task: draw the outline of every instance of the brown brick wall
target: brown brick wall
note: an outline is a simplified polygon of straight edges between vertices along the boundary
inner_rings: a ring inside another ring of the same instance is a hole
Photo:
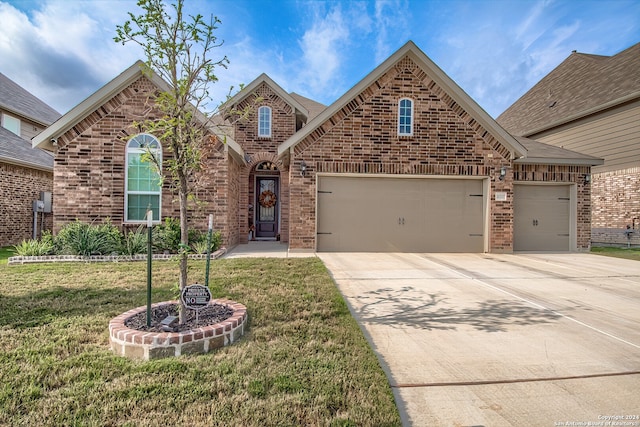
[[[263,161],[269,161],[275,163],[279,169],[280,185],[278,204],[280,211],[280,239],[284,242],[288,242],[289,230],[289,205],[288,168],[277,156],[277,148],[296,132],[296,122],[295,111],[267,85],[263,83],[236,108],[240,110],[249,108],[249,115],[235,124],[234,140],[241,145],[244,151],[251,159],[248,165],[239,171],[239,190],[238,207],[239,244],[248,242],[249,224],[253,215],[249,210],[249,205],[255,205],[255,196],[253,187],[255,176],[254,168]],[[258,137],[258,121],[257,114],[259,106],[270,106],[272,110],[272,134],[271,138]],[[259,102],[253,103],[257,96]]]
[[[148,79],[141,77],[59,138],[54,171],[54,197],[56,201],[54,212],[54,228],[56,232],[65,224],[78,219],[86,222],[101,221],[109,217],[115,225],[124,226],[125,171],[126,137],[137,132],[132,123],[143,119],[142,113],[149,108],[149,95],[155,91],[155,87]],[[203,159],[204,170],[195,181],[198,185],[198,203],[191,204],[191,222],[194,227],[203,230],[207,229],[209,213],[214,213],[214,228],[228,230],[229,192],[228,155],[224,145],[213,140]],[[170,186],[170,181],[166,180],[163,186],[162,201],[162,217],[179,217],[179,206],[177,196]],[[163,147],[163,160],[172,155],[168,149]],[[223,238],[228,239],[233,237],[227,231]]]
[[[32,204],[34,200],[38,200],[42,191],[52,192],[53,184],[53,172],[47,172],[5,163],[0,163],[0,211],[0,247],[19,244],[23,240],[33,238],[33,209]],[[38,216],[38,230],[40,231],[42,224],[42,219],[44,215],[44,229],[52,230],[52,214],[40,214]]]
[[[232,247],[238,244],[240,240],[240,225],[238,221],[239,213],[239,196],[240,192],[239,185],[239,179],[241,167],[237,162],[229,159],[226,164],[226,170],[223,177],[223,172],[221,169],[218,173],[220,181],[224,180],[226,184],[217,186],[216,197],[216,211],[221,203],[225,205],[225,222],[214,226],[223,232],[223,240],[227,247]]]
[[[592,174],[592,202],[593,206],[592,231],[594,244],[625,244],[629,243],[624,231],[628,225],[636,227],[636,231],[632,234],[631,244],[640,244],[640,167],[615,171]]]
[[[255,154],[263,152],[277,153],[277,149],[279,145],[290,137],[296,131],[295,126],[295,114],[291,107],[271,89],[267,85],[263,83],[237,107],[240,109],[249,108],[249,113],[246,118],[239,120],[235,126],[235,139],[242,147],[245,152],[253,158]],[[270,106],[272,110],[272,135],[270,138],[258,137],[258,108],[262,106]],[[259,97],[260,101],[256,103],[252,102],[255,98],[253,95]]]
[[[501,166],[510,166],[509,152],[504,148],[411,61],[406,58],[375,82],[295,147],[289,178],[291,191],[290,248],[313,249],[315,245],[315,197],[316,173],[403,174],[420,175],[491,176],[492,191],[512,191],[512,173],[503,182],[495,179]],[[492,225],[490,246],[492,250],[510,251],[512,239],[512,206],[510,202],[504,206],[499,202],[491,202]],[[397,103],[403,96],[414,100],[414,133],[412,137],[397,136]],[[309,167],[305,178],[298,173],[303,159]]]

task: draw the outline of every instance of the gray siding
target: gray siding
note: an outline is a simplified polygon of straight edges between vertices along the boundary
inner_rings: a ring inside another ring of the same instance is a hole
[[[640,162],[640,100],[639,100],[596,115],[579,120],[548,131],[531,136],[531,138],[536,139],[542,142],[605,159],[604,165],[593,167],[591,172],[596,173],[618,170],[638,166]]]
[[[21,125],[20,129],[21,133],[20,137],[28,141],[30,141],[36,135],[44,130],[45,127],[30,120],[11,111],[0,109],[0,115],[5,113],[13,117],[20,119]]]

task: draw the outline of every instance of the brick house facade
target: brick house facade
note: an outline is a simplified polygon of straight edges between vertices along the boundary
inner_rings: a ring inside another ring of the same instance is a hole
[[[40,192],[45,191],[52,192],[52,172],[35,168],[22,166],[0,161],[0,181],[4,183],[0,187],[0,247],[16,245],[23,240],[27,240],[33,238],[33,212],[32,201],[40,199]],[[52,230],[53,216],[49,213],[39,213],[38,218],[38,230]]]
[[[0,72],[0,231],[0,247],[17,245],[23,240],[31,239],[34,234],[34,221],[33,202],[41,199],[41,193],[51,193],[53,185],[53,157],[46,151],[32,148],[30,139],[40,132],[60,116],[55,110],[21,87]],[[36,234],[38,238],[43,230],[51,230],[53,219],[51,212],[37,212]]]
[[[389,184],[404,191],[405,184],[422,185],[427,193],[443,184],[455,190],[453,205],[472,203],[474,211],[466,216],[478,224],[479,230],[470,234],[453,224],[450,232],[461,239],[452,251],[466,251],[466,240],[481,242],[471,251],[508,252],[524,248],[514,244],[514,228],[518,223],[514,187],[542,190],[553,187],[567,188],[566,223],[562,233],[566,250],[587,250],[590,243],[590,186],[585,178],[599,159],[509,135],[410,41],[327,109],[317,103],[284,90],[264,73],[225,104],[226,109],[250,107],[248,116],[234,122],[225,140],[212,131],[210,152],[199,198],[204,202],[193,218],[195,224],[207,224],[204,219],[209,212],[215,213],[215,228],[221,230],[226,247],[246,243],[250,238],[279,239],[293,250],[331,250],[320,241],[319,223],[329,219],[331,211],[318,196],[332,191],[321,191],[320,184],[335,179],[338,184],[354,178],[365,187]],[[124,226],[125,137],[133,132],[130,124],[144,112],[149,94],[164,84],[155,77],[145,78],[136,64],[75,109],[35,143],[46,148],[49,138],[58,139],[54,172],[54,195],[66,201],[56,204],[54,215],[55,228],[77,217],[89,220],[108,217]],[[357,228],[360,218],[374,219],[375,227],[385,227],[384,199],[398,196],[392,190],[355,207],[355,216],[338,217],[341,226]],[[412,132],[399,136],[399,101],[410,100]],[[450,197],[448,188],[428,197],[419,192],[420,208],[427,214],[449,202],[435,203],[436,197]],[[163,188],[162,216],[178,216],[170,189]],[[437,245],[437,226],[427,224],[419,238]],[[365,251],[390,245],[381,238]],[[400,240],[390,243],[400,250],[411,247]],[[338,243],[352,248],[354,243],[334,237]],[[476,194],[465,194],[464,185],[472,185]],[[400,217],[397,224],[405,225],[405,217]],[[347,199],[331,203],[350,203]]]
[[[86,222],[100,222],[108,219],[114,224],[122,228],[135,228],[144,221],[125,221],[125,181],[127,137],[138,132],[132,124],[143,117],[152,118],[157,112],[148,110],[150,96],[163,86],[161,81],[151,80],[140,73],[140,64],[135,64],[108,87],[107,94],[93,100],[86,106],[80,105],[79,111],[73,110],[68,114],[74,115],[73,125],[64,124],[66,130],[55,134],[55,156],[53,180],[54,195],[57,200],[53,223],[54,232],[58,232],[64,225],[77,219]],[[208,214],[213,213],[216,226],[222,231],[224,242],[237,240],[237,230],[228,217],[236,215],[234,196],[236,192],[233,185],[237,180],[238,170],[237,163],[229,153],[230,147],[222,143],[212,132],[208,137],[209,142],[205,155],[204,162],[207,173],[197,177],[200,185],[196,195],[201,203],[193,206],[191,212],[191,222],[197,228],[206,229]],[[179,207],[176,195],[165,180],[162,190],[161,204],[162,208],[161,217],[179,217]],[[172,155],[164,146],[163,158],[168,159]],[[47,136],[42,136],[39,140],[46,141]],[[57,122],[54,127],[61,126]]]

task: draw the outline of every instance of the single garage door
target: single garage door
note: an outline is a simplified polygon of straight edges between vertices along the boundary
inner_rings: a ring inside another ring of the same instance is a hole
[[[514,251],[570,251],[570,185],[514,185]]]
[[[484,252],[484,208],[483,181],[479,179],[445,179],[319,176],[318,181],[317,251],[369,252]]]

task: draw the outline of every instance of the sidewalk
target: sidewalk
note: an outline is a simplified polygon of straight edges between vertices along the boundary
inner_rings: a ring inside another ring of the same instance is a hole
[[[288,248],[288,244],[276,241],[252,241],[247,244],[243,244],[237,245],[221,258],[240,258],[255,257],[278,258],[309,257],[314,257],[316,256],[315,252],[311,251],[300,252],[296,251],[290,252]]]

